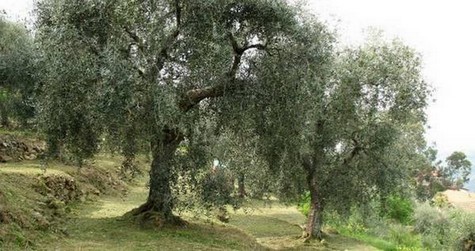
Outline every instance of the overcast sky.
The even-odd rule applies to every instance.
[[[453,0],[447,1],[435,0],[309,0],[309,8],[332,25],[337,25],[342,38],[345,43],[355,44],[363,42],[363,30],[368,27],[375,27],[384,30],[389,37],[398,37],[421,53],[424,59],[424,73],[426,78],[436,89],[434,96],[437,102],[430,104],[428,111],[430,129],[427,134],[427,142],[436,142],[441,158],[456,150],[460,150],[475,157],[475,142],[474,115],[470,110],[475,107],[475,81],[472,76],[475,70],[475,6],[472,0]],[[5,9],[10,17],[20,19],[26,17],[32,9],[32,0],[0,0],[0,9]]]
[[[448,1],[436,0],[316,0],[309,1],[312,9],[323,19],[333,25],[337,24],[343,40],[347,43],[361,43],[364,37],[362,31],[367,27],[372,26],[384,30],[389,37],[398,37],[421,53],[424,60],[424,73],[426,80],[436,88],[434,96],[435,103],[430,104],[428,111],[430,129],[427,134],[427,141],[436,143],[442,158],[456,150],[460,150],[475,157],[475,142],[474,117],[470,107],[475,108],[475,81],[472,76],[475,71],[475,28],[475,2],[470,0],[452,0]]]

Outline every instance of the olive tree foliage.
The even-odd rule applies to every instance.
[[[344,213],[353,205],[367,201],[372,198],[386,196],[393,192],[409,186],[410,172],[414,166],[409,163],[418,157],[425,144],[423,140],[425,117],[424,110],[430,90],[421,75],[421,60],[418,54],[398,41],[386,42],[379,40],[371,40],[358,48],[350,48],[332,53],[327,65],[319,66],[315,61],[315,55],[299,55],[300,62],[289,74],[300,74],[305,84],[299,85],[293,91],[296,98],[288,103],[268,104],[268,109],[263,109],[258,118],[263,120],[260,136],[268,138],[276,146],[275,141],[284,141],[287,147],[282,149],[280,154],[270,159],[284,170],[279,171],[289,173],[281,184],[287,188],[283,191],[298,191],[302,189],[302,183],[309,190],[311,202],[306,231],[308,237],[321,237],[322,217],[324,210],[336,210]],[[264,122],[267,116],[281,116],[286,123],[272,124]],[[288,183],[298,181],[299,176],[301,181],[296,186]],[[280,93],[284,97],[288,92]],[[293,181],[290,177],[297,177]],[[314,43],[317,48],[322,48]]]
[[[46,69],[44,73],[44,96],[42,100],[42,118],[50,149],[57,150],[63,147],[81,159],[92,156],[98,149],[101,136],[120,145],[121,150],[134,154],[136,139],[149,141],[152,157],[149,195],[146,203],[131,213],[147,220],[158,215],[161,223],[179,223],[172,211],[178,203],[176,194],[190,187],[177,188],[173,185],[182,180],[193,179],[193,173],[210,161],[207,132],[221,133],[222,128],[233,128],[238,134],[242,127],[258,128],[265,120],[256,121],[256,112],[276,112],[265,107],[263,100],[273,103],[289,102],[286,93],[293,97],[297,86],[303,85],[299,63],[302,58],[312,57],[314,71],[319,68],[326,54],[328,37],[322,25],[310,24],[305,16],[284,1],[230,0],[200,0],[192,1],[170,0],[121,1],[115,0],[43,0],[38,2],[37,40],[42,50],[42,59]],[[284,116],[267,116],[270,124],[277,124],[277,120],[290,119],[290,114]],[[282,148],[275,144],[267,152]],[[278,144],[286,141],[274,141]]]
[[[10,21],[0,12],[0,108],[1,124],[4,128],[10,126],[11,119],[22,125],[26,125],[29,119],[33,117],[35,112],[34,109],[35,103],[36,77],[35,50],[32,36],[24,25]]]
[[[277,179],[276,174],[270,170],[268,163],[259,152],[258,147],[259,146],[258,139],[253,131],[243,132],[239,135],[228,130],[219,135],[215,142],[211,151],[213,157],[218,160],[221,168],[226,171],[231,173],[232,177],[237,189],[234,193],[238,198],[242,199],[246,197],[261,199],[268,197],[279,187],[275,185]]]

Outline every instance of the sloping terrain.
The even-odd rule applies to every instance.
[[[104,169],[91,167],[78,168],[57,163],[49,163],[47,167],[39,161],[23,161],[23,162],[0,163],[0,246],[8,250],[17,247],[28,248],[34,246],[36,241],[44,235],[53,234],[60,234],[65,231],[62,226],[69,218],[71,209],[76,205],[88,201],[93,201],[103,195],[108,194],[117,196],[126,192],[126,185],[118,179],[117,175]],[[98,160],[99,164],[106,166],[106,164]]]
[[[351,250],[372,251],[377,249],[368,245],[353,239],[336,234],[329,234],[328,232],[323,244],[313,240],[309,243],[305,243],[301,238],[302,229],[298,226],[305,222],[305,218],[295,207],[283,206],[276,202],[266,203],[257,201],[253,201],[253,205],[245,210],[241,209],[231,216],[230,224],[235,226],[256,238],[257,242],[272,250]]]
[[[248,206],[232,212],[230,222],[226,224],[204,217],[195,218],[188,215],[183,216],[189,223],[186,227],[158,229],[143,228],[121,216],[144,202],[148,192],[146,185],[147,177],[143,177],[137,182],[128,184],[120,181],[118,174],[121,158],[116,156],[100,155],[90,165],[80,168],[55,162],[46,163],[40,160],[27,160],[17,159],[0,164],[0,250],[186,250],[377,250],[353,239],[337,235],[328,235],[324,243],[316,241],[305,243],[299,238],[302,231],[298,225],[304,222],[305,218],[295,208],[281,205],[277,202],[250,201]]]
[[[43,250],[266,250],[260,245],[250,236],[234,228],[218,224],[205,224],[198,222],[191,222],[187,227],[172,229],[153,229],[143,228],[121,217],[125,213],[141,204],[146,198],[147,192],[144,186],[132,187],[126,197],[111,196],[100,199],[99,201],[82,205],[75,209],[73,213],[75,216],[64,225],[67,234],[61,237],[47,238],[40,242],[39,249]]]
[[[156,229],[142,228],[120,216],[136,207],[145,201],[147,193],[146,186],[142,183],[130,188],[129,193],[123,197],[113,196],[103,197],[98,201],[79,206],[73,211],[74,217],[64,225],[67,235],[59,238],[45,238],[39,245],[40,249],[71,250],[369,250],[377,250],[358,241],[338,235],[329,236],[325,245],[318,242],[305,243],[300,238],[301,229],[296,225],[305,219],[295,208],[283,206],[276,203],[272,205],[257,201],[252,201],[252,206],[233,212],[229,224],[224,224],[213,221],[198,220],[185,216],[189,223],[186,228],[164,229]]]

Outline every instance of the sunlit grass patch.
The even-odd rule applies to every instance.
[[[158,229],[144,228],[134,222],[122,217],[121,215],[144,202],[145,197],[144,188],[134,189],[125,200],[115,197],[104,198],[97,202],[91,202],[84,205],[80,205],[74,210],[77,216],[66,225],[67,236],[61,239],[46,239],[40,246],[45,247],[50,247],[54,249],[67,250],[181,250],[259,250],[263,249],[252,237],[232,227],[228,227],[221,224],[211,224],[189,220],[188,226],[181,228],[162,228]]]
[[[24,161],[20,162],[14,162],[4,163],[0,164],[0,172],[9,173],[13,173],[29,175],[53,174],[63,175],[67,175],[67,172],[73,171],[77,169],[76,167],[69,166],[56,162],[51,163],[46,166],[38,161]]]
[[[44,136],[40,133],[28,130],[20,130],[16,129],[12,130],[13,129],[8,129],[1,127],[0,128],[0,135],[12,135],[17,137],[28,138],[35,138],[40,139]]]

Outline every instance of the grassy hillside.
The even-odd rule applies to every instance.
[[[16,247],[29,247],[34,246],[37,240],[51,234],[62,234],[64,230],[63,225],[68,219],[73,207],[83,202],[97,200],[101,195],[108,194],[117,196],[126,192],[126,185],[118,179],[114,172],[109,171],[110,165],[105,161],[98,159],[98,164],[104,168],[87,167],[82,169],[57,163],[49,163],[48,167],[39,161],[29,161],[6,163],[0,164],[0,245],[9,249]]]
[[[99,156],[95,161],[94,168],[85,168],[79,171],[75,167],[52,163],[44,173],[40,162],[34,161],[0,164],[0,201],[2,220],[0,232],[2,250],[22,250],[31,248],[41,250],[226,250],[376,250],[355,240],[337,235],[330,235],[324,244],[317,242],[305,243],[299,237],[301,229],[296,225],[304,221],[304,217],[295,208],[279,205],[276,201],[271,204],[253,200],[246,208],[232,213],[230,222],[226,224],[219,223],[211,219],[203,220],[184,216],[189,223],[186,227],[159,229],[142,228],[135,223],[123,218],[123,214],[144,202],[147,195],[145,184],[146,177],[134,185],[121,183],[112,172],[120,159],[107,156]],[[60,193],[54,188],[45,193],[42,189],[45,182],[45,177],[55,177],[54,180],[63,180],[57,177],[66,177],[64,180],[74,180],[77,190],[72,198],[70,192]],[[66,187],[57,184],[61,189]]]
[[[250,236],[232,227],[214,224],[205,224],[198,222],[190,222],[186,227],[178,228],[155,229],[143,228],[120,216],[142,203],[146,198],[147,191],[144,186],[138,186],[130,189],[129,194],[125,197],[110,196],[102,198],[98,201],[81,205],[73,210],[74,217],[65,224],[67,235],[63,236],[43,239],[39,244],[39,249],[80,250],[194,250],[262,250],[265,249]]]

